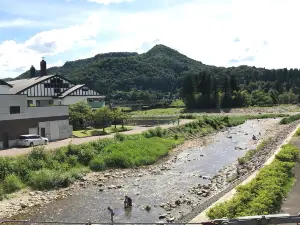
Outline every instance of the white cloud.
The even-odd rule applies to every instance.
[[[227,66],[245,64],[269,68],[290,67],[299,67],[298,57],[300,34],[297,29],[300,16],[297,11],[300,6],[299,0],[266,0],[262,1],[256,0],[233,0],[229,3],[205,3],[196,0],[189,3],[179,5],[169,8],[148,12],[130,13],[114,11],[100,11],[93,13],[84,23],[63,29],[56,29],[38,33],[23,43],[17,43],[13,41],[8,41],[0,44],[0,76],[6,77],[5,72],[24,67],[29,68],[32,63],[39,62],[41,56],[54,55],[74,49],[93,46],[93,50],[83,55],[83,57],[90,57],[96,54],[114,51],[133,51],[144,52],[157,43],[161,43],[173,48],[192,58],[202,61],[203,63],[220,66]],[[106,34],[111,32],[119,35],[107,41]],[[237,37],[240,41],[236,43]]]
[[[94,2],[100,4],[108,5],[110,4],[114,4],[126,2],[132,2],[135,0],[87,0],[90,2]]]

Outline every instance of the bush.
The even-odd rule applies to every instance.
[[[103,159],[103,157],[99,156],[97,156],[93,159],[92,159],[89,165],[90,169],[94,171],[102,171],[106,169],[106,165]]]
[[[7,176],[6,177],[3,182],[3,188],[5,193],[11,193],[21,189],[23,186],[23,185],[19,177],[13,174],[11,174]]]
[[[232,218],[243,216],[272,214],[280,210],[282,202],[287,195],[292,186],[294,179],[292,170],[299,155],[299,149],[289,144],[283,146],[280,152],[271,164],[263,168],[253,180],[246,185],[238,186],[236,195],[231,199],[225,202],[218,204],[208,211],[207,215],[210,219],[223,218],[223,217]]]
[[[126,138],[124,134],[117,133],[113,136],[115,137],[113,138],[119,141],[124,141]]]
[[[32,172],[30,175],[30,179],[29,184],[35,189],[42,190],[51,189],[57,187],[67,187],[77,179],[78,179],[84,175],[84,173],[88,170],[78,169],[71,169],[70,171],[50,170],[46,169],[42,169],[42,170]]]
[[[34,147],[33,149],[28,156],[28,159],[31,160],[46,160],[47,155],[43,146],[42,147],[40,146],[38,147]]]
[[[72,155],[77,156],[79,162],[83,164],[84,165],[88,165],[92,158],[95,156],[96,152],[94,148],[91,145],[87,144],[83,144],[81,145],[70,145],[68,146],[67,155],[70,156]]]
[[[69,158],[67,160],[67,162],[70,166],[75,167],[78,163],[78,157],[74,155],[73,155],[69,156]]]
[[[297,115],[291,115],[293,116],[286,117],[282,119],[281,118],[280,124],[287,124],[291,123],[300,119],[300,114],[295,114]]]

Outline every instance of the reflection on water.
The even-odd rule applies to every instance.
[[[110,216],[107,210],[108,206],[112,207],[116,214],[114,218],[115,222],[155,222],[159,220],[157,215],[167,213],[159,205],[162,203],[173,202],[188,193],[189,188],[198,184],[209,183],[198,176],[203,175],[212,176],[225,166],[232,164],[237,158],[245,154],[246,150],[254,148],[257,142],[252,140],[252,135],[256,135],[260,139],[265,134],[266,120],[253,120],[247,122],[242,125],[228,129],[215,135],[213,142],[207,146],[203,147],[188,149],[179,154],[176,161],[171,164],[170,170],[161,171],[156,175],[151,174],[145,169],[140,172],[146,175],[139,177],[115,178],[105,185],[125,185],[120,189],[105,189],[100,193],[97,186],[91,186],[85,189],[80,190],[74,195],[47,205],[42,210],[30,212],[31,215],[22,215],[28,219],[50,220],[61,221],[90,221],[110,222]],[[125,194],[129,196],[133,199],[133,206],[132,210],[124,210],[123,203]],[[152,208],[148,213],[144,208],[147,204]],[[183,211],[188,209],[182,209]]]

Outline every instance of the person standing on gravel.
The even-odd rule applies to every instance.
[[[109,212],[111,217],[111,221],[114,222],[114,218],[113,218],[115,214],[113,210],[113,208],[112,210],[109,206],[108,209]]]
[[[131,208],[132,206],[132,199],[130,197],[126,196],[125,195],[124,206],[126,208]]]

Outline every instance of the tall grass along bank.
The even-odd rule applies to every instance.
[[[275,160],[269,165],[261,169],[256,177],[246,185],[237,186],[237,192],[233,198],[217,205],[208,211],[207,216],[211,219],[221,218],[225,217],[230,218],[234,218],[243,216],[260,215],[264,215],[279,212],[283,201],[291,189],[294,181],[294,177],[292,170],[298,160],[299,162],[299,149],[292,145],[289,144],[282,146],[281,151],[276,156]]]

